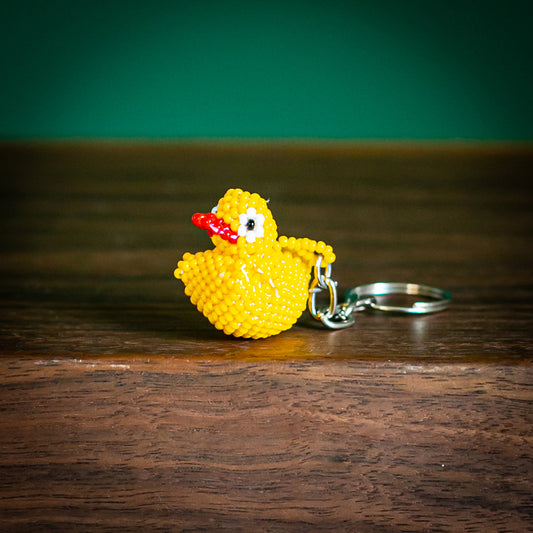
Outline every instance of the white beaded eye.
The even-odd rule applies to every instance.
[[[218,204],[212,208],[211,212],[212,214],[216,214],[218,209]]]
[[[264,230],[263,226],[265,218],[262,214],[256,212],[256,208],[247,208],[247,212],[239,215],[239,219],[240,225],[238,229],[238,235],[246,237],[247,243],[254,243],[257,238],[262,238],[264,235]]]

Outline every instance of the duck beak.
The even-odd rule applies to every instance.
[[[223,219],[219,218],[213,213],[195,213],[192,217],[192,221],[194,225],[201,229],[206,230],[209,236],[218,235],[223,239],[233,244],[237,243],[238,235],[236,232],[232,231],[230,225],[226,223]]]

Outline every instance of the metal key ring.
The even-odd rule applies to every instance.
[[[346,292],[346,299],[349,306],[357,307],[358,303],[364,300],[364,307],[383,312],[415,314],[425,314],[432,313],[444,310],[450,305],[451,299],[451,294],[445,290],[421,284],[398,282],[377,282],[352,288]],[[379,304],[374,298],[378,296],[387,296],[389,295],[398,295],[421,296],[434,299],[431,301],[418,301],[409,306],[398,306]]]

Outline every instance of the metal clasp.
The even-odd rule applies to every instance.
[[[426,314],[441,311],[447,308],[451,301],[451,294],[447,291],[426,285],[400,282],[381,282],[364,285],[349,289],[346,293],[346,301],[338,304],[337,283],[331,277],[331,264],[327,265],[325,270],[322,266],[323,256],[319,255],[314,268],[314,277],[309,289],[308,307],[312,316],[331,329],[341,329],[352,325],[355,321],[352,313],[370,310],[382,312],[416,314]],[[378,303],[376,296],[398,295],[419,296],[434,299],[430,301],[418,301],[409,306],[387,305]],[[329,305],[317,308],[317,295],[326,289],[329,294]]]

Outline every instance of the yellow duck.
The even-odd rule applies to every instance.
[[[209,214],[195,213],[191,219],[196,226],[207,231],[216,248],[193,254],[185,253],[174,272],[175,277],[185,284],[185,293],[216,328],[236,337],[259,339],[275,335],[292,327],[305,309],[309,293],[310,272],[319,254],[323,256],[322,267],[334,263],[335,257],[332,248],[321,241],[282,236],[278,240],[277,226],[266,201],[257,194],[230,188]]]

